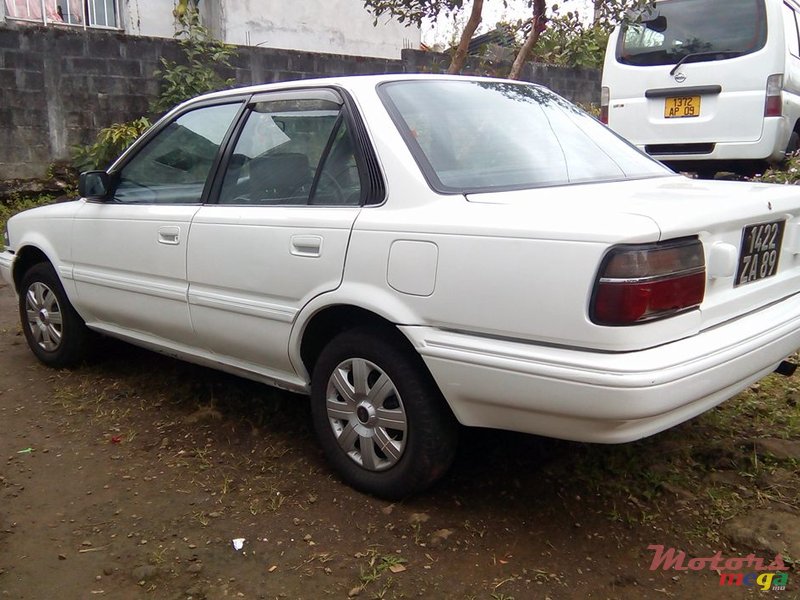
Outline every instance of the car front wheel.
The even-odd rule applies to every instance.
[[[70,303],[54,269],[49,263],[39,263],[30,268],[23,277],[19,291],[19,309],[22,328],[29,347],[36,357],[45,364],[52,367],[63,367],[75,365],[85,357],[90,332]]]
[[[312,374],[312,417],[317,435],[327,458],[345,482],[357,489],[378,496],[393,499],[403,498],[424,490],[441,477],[449,467],[455,455],[458,425],[420,358],[391,336],[369,330],[352,330],[339,335],[321,353]]]

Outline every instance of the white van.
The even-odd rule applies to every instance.
[[[640,19],[620,25],[611,35],[606,52],[602,82],[601,119],[615,131],[652,156],[680,169],[710,171],[724,163],[743,161],[750,163],[778,162],[797,147],[800,128],[800,3],[793,0],[658,0]]]

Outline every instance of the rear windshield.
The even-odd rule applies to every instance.
[[[431,187],[443,193],[463,193],[505,190],[666,175],[671,172],[634,148],[577,107],[555,94],[535,85],[495,81],[455,80],[410,80],[381,84],[379,93]]]
[[[665,0],[656,3],[655,7],[644,12],[640,21],[623,25],[616,52],[617,61],[625,64],[642,66],[675,64],[679,61],[692,62],[719,60],[739,56],[757,51],[766,44],[767,28],[764,0]]]

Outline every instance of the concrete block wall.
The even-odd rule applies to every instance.
[[[151,101],[158,95],[159,82],[154,73],[160,66],[160,59],[181,60],[180,48],[174,40],[131,36],[114,32],[8,24],[0,26],[0,180],[41,177],[54,160],[69,160],[74,145],[91,143],[99,130],[116,122],[123,122],[148,114]],[[239,85],[338,75],[407,72],[445,72],[450,59],[447,55],[405,50],[399,60],[294,51],[259,47],[240,47],[229,77],[234,77]],[[599,101],[600,72],[539,65],[528,65],[524,79],[543,83],[569,98],[586,104]],[[506,74],[509,65],[491,65],[474,60],[464,72],[480,74]]]
[[[600,98],[601,74],[600,70],[574,67],[567,67],[537,63],[527,63],[520,79],[526,81],[542,84],[572,101],[587,107],[591,104],[599,104]],[[446,73],[450,62],[450,55],[443,53],[437,53],[414,50],[403,50],[402,58],[406,72]],[[486,60],[482,58],[470,57],[463,71],[466,74],[495,77],[506,77],[511,70],[511,62]]]

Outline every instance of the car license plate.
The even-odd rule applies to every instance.
[[[785,221],[777,221],[773,222],[746,226],[743,230],[738,269],[734,286],[738,286],[767,278],[776,275],[785,225]]]
[[[701,96],[682,96],[680,97],[668,97],[665,99],[664,118],[675,118],[696,117],[700,116]]]

